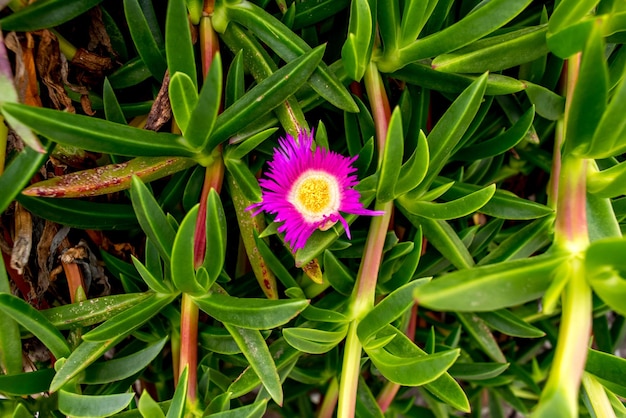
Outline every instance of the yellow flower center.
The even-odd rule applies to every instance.
[[[336,179],[331,175],[323,171],[309,170],[302,174],[294,184],[289,194],[288,199],[303,216],[307,222],[318,222],[324,219],[324,217],[337,212],[339,207],[339,185]]]

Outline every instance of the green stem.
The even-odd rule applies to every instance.
[[[342,373],[339,390],[339,397],[337,418],[344,418],[354,417],[355,413],[357,390],[359,378],[362,346],[357,335],[358,322],[373,308],[377,280],[383,252],[383,247],[393,208],[393,201],[384,203],[375,203],[375,210],[384,211],[384,215],[375,217],[371,221],[365,248],[365,252],[360,266],[352,296],[352,303],[351,310],[352,320],[349,326],[345,344]],[[364,80],[375,123],[379,156],[384,148],[390,116],[389,104],[380,75],[374,63],[369,63],[365,73]]]
[[[337,403],[338,397],[338,381],[334,376],[330,382],[325,395],[322,403],[319,408],[317,412],[317,418],[332,418],[334,415],[334,410]]]
[[[565,154],[562,157],[556,192],[556,203],[555,244],[558,249],[566,251],[571,255],[561,272],[569,276],[562,295],[562,318],[552,368],[537,409],[536,416],[547,417],[559,416],[566,417],[578,417],[578,393],[585,364],[592,325],[592,293],[585,276],[584,253],[589,244],[586,214],[586,174],[588,161]]]

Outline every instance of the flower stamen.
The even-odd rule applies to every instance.
[[[308,222],[317,222],[321,221],[326,217],[338,211],[340,202],[339,195],[339,186],[335,178],[324,172],[309,170],[302,174],[294,184],[288,196],[288,201],[293,204]]]

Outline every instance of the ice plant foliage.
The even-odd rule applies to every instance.
[[[297,140],[290,135],[279,139],[279,147],[275,148],[273,158],[268,164],[269,169],[259,182],[262,189],[262,201],[247,207],[256,215],[263,211],[272,214],[276,214],[275,221],[284,223],[277,230],[285,233],[285,240],[294,251],[304,247],[308,239],[316,229],[325,230],[331,228],[338,220],[342,223],[349,239],[351,237],[348,223],[340,213],[362,215],[382,215],[380,211],[367,210],[360,201],[360,193],[352,188],[358,184],[353,164],[357,157],[348,158],[337,153],[320,147],[312,150],[313,136],[301,130]]]

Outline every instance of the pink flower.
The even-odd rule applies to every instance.
[[[313,138],[305,132],[300,131],[297,142],[291,135],[279,139],[279,148],[275,148],[273,158],[268,164],[269,170],[259,182],[262,189],[262,201],[247,207],[256,215],[263,211],[270,214],[276,214],[275,221],[284,223],[277,230],[285,233],[285,240],[294,251],[304,247],[308,239],[316,229],[325,230],[331,228],[338,220],[342,223],[349,239],[351,237],[348,224],[341,214],[372,215],[382,215],[383,212],[365,209],[359,200],[360,194],[352,188],[358,183],[353,164],[357,157],[348,158],[334,152],[318,147],[315,151],[311,150]]]

